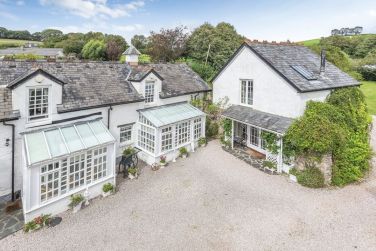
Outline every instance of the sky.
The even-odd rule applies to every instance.
[[[152,31],[158,31],[162,28],[172,28],[179,25],[185,25],[190,31],[207,21],[214,25],[223,21],[231,23],[239,33],[251,39],[283,41],[288,39],[295,42],[330,35],[330,30],[336,28],[362,26],[364,33],[376,33],[376,0],[308,0],[263,0],[162,0],[0,0],[0,26],[14,30],[28,30],[32,32],[40,31],[47,28],[55,28],[66,32],[77,32],[100,31],[106,33],[122,35],[129,41],[133,35],[138,34],[148,35]]]

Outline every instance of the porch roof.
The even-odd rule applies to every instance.
[[[252,108],[244,106],[238,105],[233,105],[224,111],[222,115],[225,117],[236,120],[243,123],[255,126],[262,128],[281,134],[285,133],[293,121],[293,119],[256,110]]]
[[[156,127],[161,127],[166,125],[173,124],[177,122],[190,119],[195,117],[204,116],[205,113],[188,103],[184,102],[181,103],[149,108],[138,111]]]
[[[110,143],[115,140],[109,131],[103,124],[101,120],[92,120],[94,121],[80,122],[66,126],[49,128],[30,132],[24,134],[27,161],[29,165],[59,157],[75,152],[90,148],[99,145]]]

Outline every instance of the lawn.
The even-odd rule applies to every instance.
[[[368,106],[369,113],[373,115],[376,115],[376,82],[374,81],[362,81],[361,89],[365,95]]]
[[[12,39],[0,39],[0,48],[13,47],[18,47],[25,44],[25,43],[30,42],[41,44],[41,42],[35,41],[22,40]]]
[[[300,42],[298,43],[308,47],[318,44],[319,44],[320,40],[320,38],[316,39],[313,39]]]

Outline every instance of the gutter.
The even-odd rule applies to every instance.
[[[12,128],[12,170],[11,183],[11,187],[12,191],[11,194],[12,198],[12,202],[16,201],[15,200],[15,165],[15,125],[13,124],[8,124],[4,121],[3,120],[3,125],[7,126],[11,126]]]

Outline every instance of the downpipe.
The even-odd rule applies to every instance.
[[[11,173],[12,171],[11,178],[11,190],[12,190],[11,194],[12,202],[16,201],[15,200],[15,190],[14,192],[15,186],[15,150],[15,125],[13,124],[8,124],[4,121],[3,120],[3,125],[6,126],[11,126],[12,128],[12,160]]]

